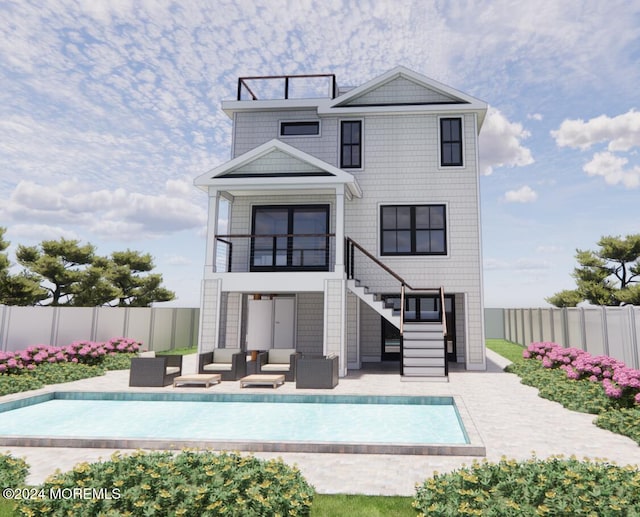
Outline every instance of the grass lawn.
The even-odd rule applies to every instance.
[[[381,517],[385,516],[404,517],[414,517],[418,514],[412,506],[413,497],[348,495],[341,494],[332,495],[315,494],[311,511],[311,517]]]
[[[8,500],[0,497],[0,517],[12,517],[19,514],[14,510],[14,503],[12,500]]]
[[[518,363],[523,361],[522,353],[526,348],[522,346],[502,339],[485,339],[486,347],[506,358],[514,363]]]
[[[167,355],[186,355],[193,354],[197,353],[197,347],[190,347],[188,348],[178,348],[170,350],[163,351],[157,352],[158,354]]]

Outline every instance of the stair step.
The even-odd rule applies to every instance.
[[[443,357],[414,357],[416,358],[409,357],[405,357],[403,363],[405,369],[408,367],[423,367],[421,366],[430,367],[439,367],[444,368],[443,363]]]
[[[407,339],[414,340],[438,340],[443,341],[444,337],[442,332],[426,332],[408,331],[404,330],[403,337],[406,341]]]
[[[445,370],[444,366],[439,367],[417,366],[412,366],[408,367],[406,365],[403,369],[403,375],[411,377],[445,377]]]
[[[444,343],[442,340],[436,341],[415,340],[411,340],[403,339],[403,346],[405,349],[430,350],[436,350],[440,349],[444,350]]]
[[[435,357],[440,358],[442,361],[444,357],[444,347],[430,349],[426,348],[406,348],[406,346],[403,350],[403,357],[407,358],[418,357]]]

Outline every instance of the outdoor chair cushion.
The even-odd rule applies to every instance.
[[[165,368],[165,374],[168,375],[169,375],[181,372],[181,368],[177,366],[169,366]]]
[[[227,363],[231,366],[233,355],[239,352],[239,349],[235,349],[229,348],[231,349],[217,349],[213,351],[213,363]]]
[[[232,369],[232,364],[231,362],[227,363],[217,363],[212,363],[206,364],[203,366],[203,370],[208,371],[214,372],[217,371],[231,371]]]
[[[290,356],[296,353],[296,349],[270,349],[268,352],[267,364],[278,364],[282,365],[286,363],[287,369],[290,362]]]
[[[145,358],[156,358],[155,351],[144,351],[138,353],[138,357]]]
[[[262,366],[262,370],[265,371],[288,371],[290,368],[290,363],[267,363],[263,365]]]

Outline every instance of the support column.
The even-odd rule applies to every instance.
[[[342,280],[326,280],[324,292],[324,321],[323,344],[323,355],[334,354],[339,355],[339,374],[342,378],[346,375],[347,367],[346,324],[346,282],[343,278]]]
[[[218,190],[211,187],[209,187],[209,203],[208,212],[207,235],[207,243],[205,259],[205,277],[207,272],[214,272],[216,267],[217,245],[217,240],[214,238],[218,231],[217,225],[218,219],[218,203],[220,194]]]
[[[344,214],[344,192],[345,186],[341,184],[336,190],[335,223],[335,272],[344,273],[344,244],[345,234],[344,223],[345,219]]]
[[[219,346],[220,310],[221,286],[221,280],[205,279],[202,283],[200,318],[200,326],[198,349],[199,353],[212,351]]]

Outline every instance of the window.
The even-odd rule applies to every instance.
[[[460,118],[442,118],[440,121],[441,159],[441,166],[463,166],[462,149],[462,122]]]
[[[299,122],[280,122],[280,136],[304,136],[319,135],[320,127],[319,121],[303,121]]]
[[[341,121],[341,133],[340,168],[361,168],[362,164],[362,121]]]
[[[258,206],[253,208],[253,227],[251,243],[251,271],[300,270],[328,270],[329,260],[329,205],[297,205],[295,206]]]
[[[381,255],[443,255],[447,254],[446,237],[446,211],[444,205],[395,205],[381,207]]]

